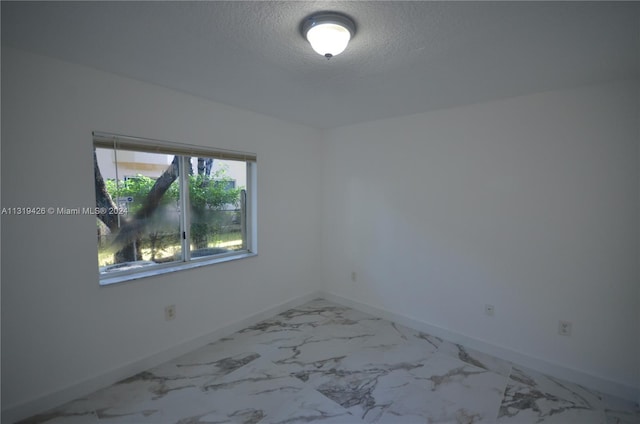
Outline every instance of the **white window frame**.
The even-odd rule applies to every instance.
[[[93,147],[134,150],[132,151],[180,155],[181,159],[179,163],[179,176],[181,208],[181,228],[184,234],[182,241],[182,261],[155,265],[151,267],[125,271],[114,271],[107,273],[99,273],[99,285],[104,286],[154,276],[257,256],[258,252],[257,237],[257,155],[253,153],[203,147],[185,144],[93,131]],[[244,161],[246,165],[246,197],[244,209],[246,215],[244,219],[245,241],[244,249],[215,255],[196,258],[191,258],[190,243],[191,239],[190,228],[190,211],[188,182],[185,177],[188,164],[188,158],[195,156]]]

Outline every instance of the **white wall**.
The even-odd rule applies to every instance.
[[[118,369],[320,288],[343,297],[533,357],[633,387],[640,377],[640,319],[639,262],[640,208],[639,93],[637,83],[616,83],[568,91],[547,93],[341,128],[324,134],[302,127],[132,80],[30,54],[2,48],[2,206],[82,207],[94,205],[91,130],[257,152],[259,164],[259,257],[114,286],[98,287],[94,218],[89,216],[2,217],[2,408],[12,409]],[[558,318],[573,321],[573,336],[565,339],[556,335]],[[178,318],[168,324],[163,319],[163,306],[175,302]],[[496,305],[496,316],[490,319],[482,315],[485,302]],[[357,271],[357,282],[350,281],[351,270]]]
[[[621,82],[579,89],[546,93],[339,128],[329,132],[324,149],[324,190],[322,222],[323,276],[327,292],[473,339],[544,362],[570,368],[605,380],[633,393],[640,386],[639,263],[640,198],[639,193],[638,82]],[[566,338],[556,334],[560,319],[573,322],[573,336]],[[484,316],[484,304],[495,304],[495,318]],[[351,282],[351,271],[357,272],[357,282]]]
[[[2,47],[2,206],[88,207],[95,205],[91,130],[95,130],[258,153],[258,186],[259,256],[103,288],[98,283],[95,216],[2,216],[2,407],[10,409],[153,355],[283,302],[313,292],[319,285],[319,191],[318,133],[307,128],[217,104],[166,89]],[[164,305],[175,303],[178,317],[172,322],[164,322]]]

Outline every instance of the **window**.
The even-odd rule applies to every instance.
[[[95,178],[98,263],[101,284],[107,284],[250,256],[257,253],[255,201],[256,156],[251,154],[99,133],[94,133],[94,162]]]

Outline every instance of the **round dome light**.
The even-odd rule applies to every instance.
[[[301,29],[302,34],[309,42],[314,50],[319,54],[328,58],[328,59],[341,53],[345,50],[350,40],[355,34],[355,24],[351,19],[343,15],[335,13],[324,13],[311,16],[303,21]]]

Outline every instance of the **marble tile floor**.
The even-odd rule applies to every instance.
[[[193,424],[216,423],[260,424],[325,423],[345,424],[358,423],[573,423],[640,424],[640,408],[631,402],[600,394],[577,385],[533,371],[418,331],[321,299],[317,299],[238,332],[195,351],[48,412],[23,420],[19,424],[85,424],[106,423],[129,424]]]

